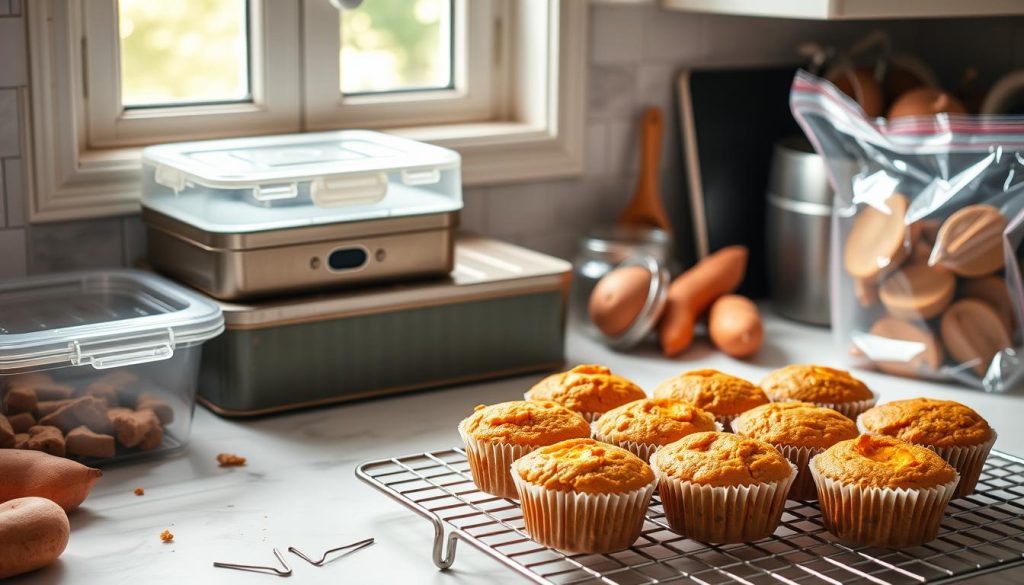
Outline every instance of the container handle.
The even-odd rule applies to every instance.
[[[105,340],[93,342],[72,341],[73,354],[71,360],[74,366],[89,365],[98,370],[108,369],[166,360],[173,357],[175,344],[172,330],[168,330],[140,338],[133,339],[127,342],[123,340]]]

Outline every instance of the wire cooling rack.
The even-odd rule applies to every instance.
[[[993,451],[974,495],[952,501],[937,539],[922,546],[898,550],[844,545],[824,529],[817,504],[789,501],[781,524],[772,537],[738,545],[710,545],[685,538],[669,530],[660,502],[654,497],[640,538],[627,550],[609,554],[569,554],[535,543],[525,531],[519,503],[480,492],[472,481],[464,450],[454,449],[365,462],[355,472],[360,479],[434,523],[433,562],[443,570],[454,563],[457,541],[463,540],[536,583],[557,585],[694,583],[701,584],[860,584],[892,585],[953,582],[1024,563],[1024,460]]]

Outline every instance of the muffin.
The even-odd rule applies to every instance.
[[[628,548],[639,536],[655,485],[655,478],[648,464],[626,450],[591,439],[573,439],[540,448],[517,460],[512,466],[512,475],[520,498],[526,531],[539,543],[569,552],[606,553]]]
[[[690,403],[712,414],[725,430],[731,430],[730,423],[739,414],[769,401],[762,389],[747,381],[712,369],[702,369],[686,372],[663,382],[654,391],[654,398],[673,398]]]
[[[658,450],[651,459],[667,521],[673,530],[693,539],[710,543],[737,543],[757,540],[771,535],[779,524],[789,489],[798,471],[777,449],[765,442],[721,432],[702,432],[689,435]]]
[[[973,493],[989,453],[996,441],[996,433],[979,414],[965,405],[952,401],[919,398],[889,402],[875,407],[859,416],[858,424],[863,432],[892,437],[930,448],[958,471],[960,478],[954,497],[961,497]]]
[[[797,467],[798,473],[788,497],[795,500],[817,500],[817,490],[807,467],[809,460],[839,441],[856,438],[859,434],[855,423],[837,411],[803,402],[780,402],[759,406],[739,415],[733,422],[734,432],[740,435],[770,443]]]
[[[471,473],[475,483],[482,491],[502,497],[516,498],[516,490],[509,472],[512,462],[536,448],[569,439],[589,437],[591,430],[589,424],[577,413],[550,401],[515,401],[486,406],[478,406],[473,414],[462,421],[457,428],[464,442]]]
[[[853,420],[876,403],[877,397],[863,382],[853,377],[847,371],[816,365],[789,365],[768,374],[761,382],[761,387],[773,402],[797,401],[810,403],[835,410]]]
[[[839,442],[811,460],[809,468],[817,486],[823,520],[827,529],[841,539],[860,544],[893,548],[917,546],[936,538],[947,504],[954,494],[959,477],[954,468],[929,449],[890,437],[870,435],[861,435],[855,439]]]
[[[694,432],[717,431],[718,427],[712,415],[686,402],[674,399],[655,398],[638,400],[608,411],[593,424],[593,435],[595,439],[629,450],[644,461],[649,461],[655,450]]]
[[[614,375],[607,367],[596,365],[578,365],[570,370],[546,377],[530,389],[525,396],[527,400],[551,400],[581,414],[591,423],[609,410],[633,401],[646,398],[645,392],[636,384],[620,376]]]

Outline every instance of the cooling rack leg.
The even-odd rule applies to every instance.
[[[433,517],[432,521],[435,533],[433,547],[433,562],[440,570],[445,570],[451,567],[455,560],[456,548],[458,541],[458,534],[454,532],[450,533],[446,540],[443,524],[439,519]],[[445,550],[445,542],[447,539],[447,550]]]

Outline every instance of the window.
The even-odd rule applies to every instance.
[[[69,0],[26,4],[29,28],[34,176],[31,220],[41,221],[123,213],[138,209],[138,148],[158,142],[358,127],[382,129],[457,149],[463,156],[463,181],[469,184],[572,175],[582,171],[586,3],[573,0],[365,0],[358,9],[339,11],[330,0]]]

